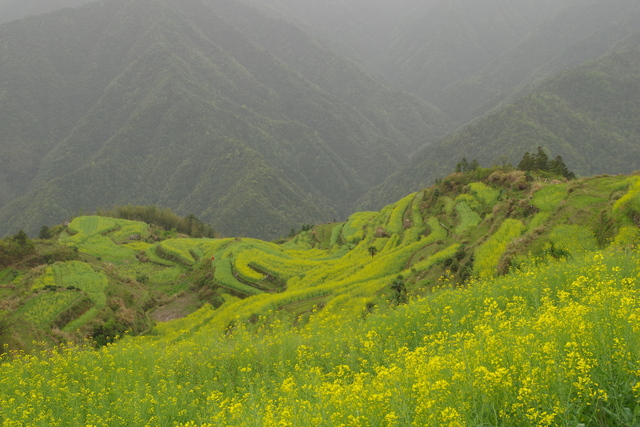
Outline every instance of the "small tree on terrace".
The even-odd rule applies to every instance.
[[[407,301],[407,292],[405,283],[402,275],[398,275],[393,281],[391,285],[391,289],[393,290],[394,294],[394,298],[397,304],[406,303]]]
[[[44,240],[52,238],[52,233],[50,229],[47,225],[43,225],[40,230],[39,234],[39,238]]]
[[[7,316],[9,315],[4,315],[0,314],[0,354],[2,353],[6,338],[9,334],[12,327],[14,323],[12,319]]]

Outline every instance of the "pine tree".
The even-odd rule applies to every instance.
[[[533,170],[534,162],[533,156],[528,152],[526,152],[523,157],[519,163],[517,167],[518,170],[526,171],[530,171]]]
[[[461,161],[456,164],[455,172],[460,173],[466,173],[469,169],[469,164],[466,158],[467,157],[463,157]]]
[[[537,149],[537,153],[534,157],[533,162],[533,170],[545,171],[549,171],[549,160],[548,156],[540,145]]]

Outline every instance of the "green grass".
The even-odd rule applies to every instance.
[[[216,260],[214,279],[219,285],[232,291],[235,291],[245,295],[255,295],[262,292],[251,286],[246,285],[235,278],[233,274],[233,270],[232,261],[229,259],[222,259],[217,261]]]
[[[41,327],[48,326],[60,312],[71,306],[75,301],[81,298],[81,294],[76,291],[60,290],[62,291],[45,291],[28,300],[16,313],[22,322],[28,322],[36,326]]]
[[[74,287],[86,292],[89,297],[99,308],[106,304],[106,297],[105,293],[108,283],[105,273],[95,271],[91,266],[85,263],[76,261],[55,264],[47,268],[44,274],[36,279],[33,284],[32,289],[36,290],[44,288],[46,286],[57,286],[61,288]]]
[[[566,196],[567,184],[558,184],[556,185],[548,185],[535,192],[532,202],[533,205],[544,212],[551,212],[558,208],[561,202]]]
[[[96,216],[81,216],[74,219],[68,226],[69,231],[74,235],[80,235],[74,241],[79,242],[84,238],[98,234],[102,234],[117,229],[117,220],[111,218]]]
[[[484,206],[492,206],[497,203],[500,193],[499,191],[495,189],[488,186],[481,182],[474,182],[469,184],[470,192],[477,198],[483,202]]]
[[[477,277],[484,278],[491,277],[496,274],[496,270],[498,263],[508,244],[521,235],[526,228],[521,221],[516,219],[506,219],[502,224],[498,230],[481,245],[476,249],[475,254],[474,272]]]
[[[461,234],[480,223],[481,219],[479,215],[472,209],[466,201],[458,201],[456,205],[456,210],[459,220],[459,224],[456,226],[455,231],[456,234]]]

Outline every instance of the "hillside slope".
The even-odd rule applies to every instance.
[[[640,131],[636,118],[640,110],[640,35],[635,34],[620,44],[615,52],[600,59],[569,70],[541,83],[528,95],[491,113],[414,155],[406,168],[401,169],[368,195],[363,206],[374,207],[397,199],[408,189],[416,190],[453,171],[455,164],[463,158],[476,159],[483,165],[501,164],[506,161],[516,164],[525,151],[534,152],[539,145],[546,148],[555,156],[560,154],[571,170],[583,175],[603,173],[628,173],[637,169],[640,159],[639,145]]]
[[[470,78],[452,83],[437,90],[429,99],[458,121],[464,123],[490,110],[506,100],[513,99],[514,93],[518,94],[518,89],[552,76],[557,73],[609,53],[621,42],[635,33],[640,26],[640,5],[632,0],[617,0],[609,2],[595,0],[583,1],[571,1],[558,13],[540,24],[508,50],[480,69]]]
[[[67,344],[55,351],[25,355],[18,352],[0,356],[2,420],[80,426],[91,422],[99,424],[146,425],[151,418],[159,423],[188,426],[197,423],[248,425],[273,423],[328,426],[357,420],[370,425],[455,423],[459,425],[493,424],[518,425],[634,424],[637,420],[637,364],[640,260],[636,249],[640,241],[640,178],[636,176],[604,176],[565,182],[527,179],[523,172],[481,169],[472,174],[453,174],[437,185],[412,194],[380,211],[355,213],[346,223],[318,225],[280,246],[252,239],[171,239],[152,242],[144,224],[97,217],[78,217],[61,236],[59,243],[75,245],[82,260],[58,261],[30,272],[0,270],[2,307],[16,306],[23,325],[47,327],[49,317],[62,324],[70,318],[42,308],[47,301],[68,315],[88,307],[114,311],[114,321],[100,325],[102,331],[118,332],[117,323],[132,318],[127,303],[145,294],[145,285],[134,279],[115,285],[127,275],[148,275],[148,285],[172,293],[191,275],[201,297],[223,290],[216,309],[206,304],[189,316],[157,325],[144,337],[128,337],[99,350]],[[88,318],[83,316],[52,332],[62,341]],[[180,297],[163,302],[177,309]],[[126,237],[137,230],[141,241]]]
[[[47,13],[58,9],[79,6],[94,0],[0,0],[0,23],[24,18],[31,15],[35,15]]]
[[[390,47],[384,53],[384,74],[396,85],[429,100],[435,99],[449,107],[451,94],[447,87],[468,80],[473,80],[484,68],[495,62],[512,49],[522,50],[522,56],[530,55],[530,47],[518,45],[541,25],[554,18],[570,1],[502,0],[450,0],[437,2],[432,6],[407,18],[403,26],[398,28]],[[457,121],[462,121],[457,110],[449,108]],[[469,95],[462,91],[461,96]],[[498,89],[492,88],[493,93]]]
[[[33,234],[42,224],[56,223],[82,210],[127,203],[164,205],[184,214],[194,213],[223,233],[273,238],[301,223],[322,221],[351,212],[354,200],[372,185],[380,181],[426,141],[443,133],[447,122],[437,110],[412,97],[392,91],[345,58],[333,54],[295,28],[267,18],[234,2],[182,2],[120,0],[94,3],[0,26],[2,107],[2,167],[0,171],[0,232],[7,233],[23,228]]]
[[[276,310],[275,316],[287,322],[305,323],[314,306],[358,312],[374,305],[394,305],[410,296],[424,295],[445,282],[455,287],[464,286],[471,280],[505,274],[528,263],[532,256],[549,260],[608,245],[626,227],[634,227],[638,217],[637,198],[638,176],[588,178],[572,181],[531,180],[521,171],[496,168],[449,176],[439,184],[407,196],[377,212],[358,212],[343,223],[328,223],[305,229],[281,245],[248,238],[192,239],[136,221],[94,216],[77,217],[66,227],[58,228],[56,239],[30,242],[17,235],[0,243],[0,306],[21,319],[19,336],[37,335],[32,339],[56,339],[53,326],[74,337],[101,335],[101,325],[109,319],[119,325],[117,330],[131,329],[138,333],[146,328],[154,310],[187,314],[179,305],[186,299],[193,308],[207,302],[219,308],[208,317],[220,332],[240,319],[245,320]],[[48,290],[64,300],[44,313],[37,311],[53,296]],[[397,289],[391,285],[401,275]],[[83,303],[77,311],[68,308]],[[69,313],[61,319],[59,311]],[[25,346],[24,338],[15,340]]]

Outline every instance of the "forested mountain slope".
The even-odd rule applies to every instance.
[[[449,100],[443,95],[449,86],[475,77],[485,67],[502,57],[541,25],[554,17],[570,0],[555,1],[545,0],[449,0],[437,2],[432,6],[409,17],[397,30],[388,49],[384,53],[384,74],[395,84],[426,99],[436,99],[446,105]],[[451,110],[457,120],[456,111]]]
[[[368,195],[366,207],[396,199],[408,189],[417,189],[448,174],[462,158],[477,159],[481,165],[501,164],[505,162],[517,163],[525,151],[534,152],[539,145],[547,149],[555,156],[560,154],[571,170],[583,175],[603,173],[627,173],[637,169],[640,162],[640,130],[637,119],[640,109],[640,35],[636,34],[623,42],[615,52],[600,59],[564,72],[538,85],[530,95],[521,98],[512,104],[502,107],[431,146],[425,148],[415,155],[406,169],[401,169]]]
[[[332,42],[334,46],[357,57],[379,71],[381,71],[386,53],[397,31],[411,21],[412,17],[423,12],[439,1],[437,0],[348,0],[329,2],[322,0],[240,0],[273,15],[289,21],[320,38]]]
[[[168,205],[183,214],[194,213],[223,233],[274,238],[297,224],[325,220],[351,212],[354,200],[370,186],[382,180],[421,145],[443,133],[447,125],[444,116],[421,100],[390,90],[356,64],[332,53],[297,29],[233,2],[210,1],[206,5],[198,1],[112,0],[8,23],[0,27],[0,70],[2,137],[0,180],[0,221],[3,234],[23,228],[31,232],[83,210],[128,203]]]
[[[0,23],[6,22],[23,18],[27,16],[47,13],[58,9],[70,7],[76,7],[94,0],[0,0]]]
[[[545,20],[502,55],[475,72],[472,77],[448,85],[432,93],[429,99],[458,121],[468,121],[488,111],[506,99],[512,97],[519,87],[525,86],[587,61],[593,60],[610,52],[615,46],[637,31],[640,26],[640,4],[633,0],[616,0],[604,2],[599,0],[580,0],[570,2],[558,13],[549,19]]]
[[[386,77],[394,85],[417,95],[441,108],[456,124],[463,124],[487,112],[528,85],[571,67],[608,53],[616,44],[632,34],[640,25],[640,5],[632,0],[617,0],[609,2],[590,0],[537,1],[533,0],[439,0],[423,2],[380,0],[367,5],[358,0],[329,3],[317,1],[299,2],[285,0],[245,1],[271,9],[317,35],[342,45]]]

